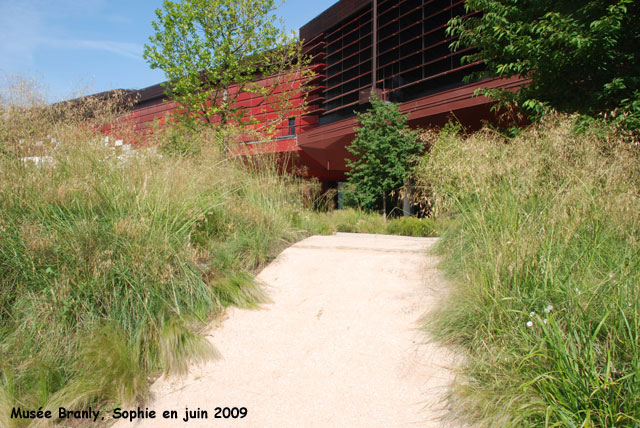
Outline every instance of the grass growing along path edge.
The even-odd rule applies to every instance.
[[[456,285],[453,294],[428,327],[440,339],[468,351],[468,360],[452,398],[462,416],[483,427],[639,427],[640,423],[640,162],[639,148],[600,126],[577,132],[570,117],[550,116],[541,124],[533,126],[511,140],[487,130],[463,138],[451,130],[442,132],[422,164],[420,180],[424,189],[433,195],[437,217],[450,220],[437,250],[444,260],[442,266]]]
[[[158,373],[184,373],[188,363],[215,355],[215,351],[198,332],[199,328],[229,305],[254,306],[265,299],[261,290],[253,281],[253,272],[277,254],[281,248],[305,236],[312,221],[305,211],[308,184],[289,176],[281,176],[271,161],[239,162],[219,154],[213,142],[205,143],[199,156],[162,156],[143,150],[125,160],[86,129],[65,130],[50,137],[66,143],[49,152],[53,160],[44,165],[22,160],[9,149],[0,154],[0,354],[0,426],[24,425],[28,420],[8,420],[11,407],[30,409],[142,403],[147,393],[150,379]]]
[[[310,211],[315,195],[314,184],[280,172],[277,162],[267,157],[244,160],[230,158],[217,151],[215,137],[205,132],[189,136],[195,152],[185,156],[142,149],[134,153],[108,147],[92,132],[96,128],[74,110],[53,114],[46,106],[22,108],[5,104],[0,132],[0,192],[0,355],[0,425],[10,427],[28,426],[30,420],[10,419],[11,408],[33,409],[63,406],[71,408],[139,405],[145,400],[151,380],[159,374],[185,373],[189,363],[216,356],[216,352],[197,331],[229,305],[252,307],[265,300],[262,292],[253,279],[253,274],[287,245],[311,234],[347,231],[423,234],[431,231],[432,224],[405,220],[383,223],[380,216],[352,210],[323,214]],[[168,136],[158,135],[156,145],[171,144]],[[38,155],[47,161],[36,163],[22,157]],[[108,124],[118,115],[105,115]],[[104,110],[113,113],[108,105],[99,105]]]

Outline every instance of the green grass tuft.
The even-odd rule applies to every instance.
[[[479,426],[550,427],[640,427],[640,219],[640,157],[637,149],[608,132],[577,134],[572,128],[571,119],[550,116],[542,125],[534,126],[510,140],[486,130],[464,139],[451,132],[442,133],[423,163],[421,181],[434,193],[436,216],[449,222],[437,250],[444,257],[443,266],[455,285],[454,292],[428,328],[442,340],[469,350],[469,358],[453,398],[462,413]]]
[[[389,222],[386,228],[386,233],[393,235],[398,235],[418,237],[433,237],[438,235],[436,222],[431,218],[420,219],[413,217],[399,217],[401,218],[394,219]]]
[[[205,337],[197,333],[192,325],[187,324],[185,320],[174,317],[164,323],[159,333],[157,343],[159,363],[165,374],[172,375],[174,374],[181,375],[187,374],[190,363],[200,363],[213,358],[218,358],[219,354],[211,344]]]
[[[357,233],[384,234],[420,237],[431,237],[438,236],[438,231],[440,227],[434,220],[429,218],[421,219],[414,217],[400,217],[391,219],[385,222],[383,216],[378,213],[359,210],[351,208],[333,211],[326,213],[318,213],[312,214],[315,223],[312,229],[314,233],[321,234],[326,234],[338,232]]]
[[[150,380],[161,373],[184,373],[188,364],[216,356],[215,351],[197,331],[228,306],[255,307],[267,298],[254,280],[254,273],[286,246],[307,235],[303,227],[315,225],[304,207],[314,185],[280,172],[277,162],[271,158],[233,159],[219,152],[209,133],[193,134],[198,154],[176,152],[157,154],[155,150],[139,150],[135,156],[124,156],[94,137],[93,128],[84,122],[60,122],[60,114],[39,118],[48,111],[46,107],[19,109],[1,104],[2,146],[0,153],[0,354],[0,426],[7,405],[31,409],[49,406],[135,404],[145,399]],[[39,166],[19,158],[34,154],[50,156],[51,162]],[[47,134],[61,144],[35,144]]]

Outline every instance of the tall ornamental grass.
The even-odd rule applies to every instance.
[[[201,149],[197,156],[158,155],[154,150],[139,150],[134,154],[109,147],[95,133],[107,118],[101,111],[113,112],[105,100],[93,100],[99,108],[84,110],[77,104],[51,106],[28,99],[23,104],[5,96],[0,113],[0,356],[0,427],[25,426],[29,420],[9,420],[11,407],[29,409],[67,407],[133,405],[145,399],[150,381],[157,374],[185,373],[187,364],[215,356],[215,351],[197,331],[229,305],[253,308],[265,298],[253,279],[253,273],[286,245],[300,238],[312,220],[303,213],[308,187],[292,177],[280,174],[276,165],[267,159],[234,160],[219,152],[207,132],[195,136]]]
[[[640,162],[638,146],[625,142],[612,131],[595,126],[577,131],[571,119],[556,115],[510,139],[488,130],[463,138],[450,128],[441,133],[422,165],[420,180],[425,191],[433,195],[437,218],[451,220],[437,250],[444,257],[443,267],[453,280],[454,291],[428,327],[442,340],[468,351],[468,358],[452,398],[461,414],[482,427],[636,427],[640,425]]]

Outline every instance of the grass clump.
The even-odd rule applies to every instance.
[[[425,218],[421,219],[414,217],[399,217],[388,222],[386,229],[386,233],[392,235],[397,235],[419,237],[433,237],[438,236],[438,226],[434,220],[430,218]]]
[[[440,227],[433,219],[427,218],[421,219],[414,217],[399,217],[385,221],[384,217],[377,213],[373,212],[350,208],[328,212],[324,213],[311,213],[308,222],[309,230],[317,234],[328,234],[337,232],[358,233],[364,233],[426,237],[438,236],[438,231]]]
[[[383,234],[386,228],[384,219],[381,214],[350,208],[338,210],[315,214],[315,220],[324,233],[330,233],[341,232],[350,233],[360,233]]]
[[[378,213],[358,209],[348,208],[347,209],[337,210],[324,213],[311,213],[311,221],[310,230],[317,234],[328,234],[337,232],[356,233],[383,234],[398,235],[420,237],[429,237],[438,236],[439,225],[433,219],[427,218],[421,219],[414,217],[400,217],[385,221],[384,217]]]
[[[264,158],[242,163],[224,156],[206,132],[194,136],[200,148],[198,156],[158,155],[152,150],[142,150],[125,157],[95,137],[97,110],[71,120],[75,105],[64,114],[52,112],[44,105],[17,105],[5,101],[0,112],[0,243],[0,390],[0,426],[14,426],[29,421],[7,420],[7,407],[31,409],[86,405],[123,405],[139,403],[146,397],[150,378],[159,373],[184,373],[188,363],[216,355],[197,330],[229,305],[252,307],[265,299],[262,290],[253,282],[253,273],[283,247],[303,236],[305,185],[292,177],[279,175],[275,164]],[[45,164],[23,159],[35,155],[48,160]]]
[[[464,138],[449,129],[442,132],[422,166],[420,179],[434,197],[436,216],[451,219],[437,250],[444,256],[443,266],[455,282],[454,292],[430,328],[439,338],[469,351],[469,357],[453,399],[473,422],[486,427],[639,427],[640,421],[640,163],[639,150],[601,127],[576,133],[569,118],[553,116],[510,140],[486,130]]]

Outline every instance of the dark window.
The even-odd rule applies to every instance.
[[[290,136],[294,136],[296,135],[295,124],[295,118],[289,118],[288,120],[289,134]]]

